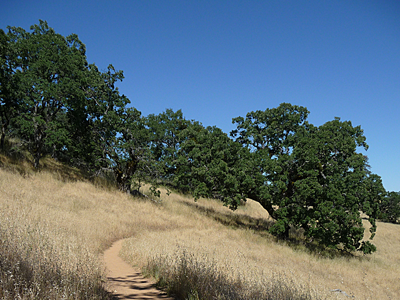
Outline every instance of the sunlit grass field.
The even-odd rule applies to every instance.
[[[146,273],[154,275],[162,287],[179,296],[187,292],[189,298],[194,299],[216,295],[222,299],[348,299],[346,295],[336,290],[340,290],[357,299],[400,299],[400,225],[378,223],[377,234],[373,241],[379,250],[375,253],[367,256],[358,255],[342,257],[319,254],[301,246],[278,241],[264,231],[270,221],[266,212],[255,202],[249,201],[234,213],[215,200],[201,199],[195,203],[192,198],[174,193],[169,196],[163,193],[159,202],[131,197],[103,184],[94,184],[84,180],[77,170],[67,168],[49,159],[42,161],[47,167],[37,174],[24,164],[8,165],[7,158],[1,157],[0,186],[0,299],[112,299],[105,289],[105,272],[101,254],[115,241],[125,238],[121,255],[127,261],[142,268]]]

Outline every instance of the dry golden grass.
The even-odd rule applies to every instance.
[[[166,218],[162,210],[151,202],[135,201],[127,195],[120,192],[97,188],[92,184],[80,181],[71,182],[59,180],[60,173],[51,173],[45,172],[28,174],[24,177],[19,174],[0,169],[0,274],[1,279],[0,290],[0,299],[15,299],[20,297],[24,299],[102,299],[108,297],[103,289],[104,271],[99,255],[116,240],[132,236],[139,232],[162,228],[168,230],[181,226]]]
[[[331,291],[338,289],[357,299],[396,299],[400,297],[399,271],[400,267],[400,225],[379,223],[377,234],[374,241],[379,249],[374,255],[366,256],[324,258],[303,249],[297,249],[277,242],[264,232],[245,228],[253,226],[236,226],[238,222],[234,222],[228,226],[222,225],[227,215],[248,215],[264,219],[268,224],[268,216],[257,203],[250,200],[245,207],[241,207],[235,212],[231,212],[216,201],[200,199],[193,210],[193,199],[175,195],[163,199],[165,209],[186,219],[187,228],[180,228],[163,232],[143,232],[128,240],[123,247],[123,258],[144,268],[148,261],[163,261],[167,265],[177,265],[184,255],[195,256],[194,262],[198,264],[211,265],[230,279],[240,278],[251,287],[268,286],[268,282],[274,282],[278,276],[282,285],[287,282],[296,287],[296,291],[316,299],[347,298],[344,294]]]
[[[365,257],[324,259],[301,248],[297,249],[276,241],[262,230],[269,224],[268,214],[257,203],[250,201],[233,213],[217,201],[201,199],[195,204],[191,198],[175,194],[168,197],[163,192],[161,205],[148,200],[135,199],[112,189],[97,187],[90,183],[79,180],[79,175],[66,177],[58,163],[48,161],[52,166],[52,173],[27,171],[22,166],[0,170],[0,299],[106,299],[110,296],[103,290],[104,272],[100,254],[115,241],[122,238],[130,238],[124,243],[122,256],[133,264],[143,267],[161,263],[172,268],[182,265],[182,259],[196,264],[205,275],[213,274],[241,286],[244,295],[249,295],[260,288],[297,294],[297,298],[328,299],[345,299],[345,295],[330,292],[334,289],[339,289],[358,299],[398,299],[400,295],[400,225],[379,223],[375,243],[379,250],[375,254]],[[260,293],[252,298],[261,299]]]

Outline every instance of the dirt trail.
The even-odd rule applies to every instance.
[[[140,272],[139,268],[133,268],[125,262],[118,256],[122,246],[123,240],[119,240],[110,247],[104,254],[104,259],[107,270],[107,284],[108,290],[114,294],[117,299],[166,299],[173,300],[173,298],[169,298],[166,294],[158,290],[154,286],[154,282],[142,276]]]

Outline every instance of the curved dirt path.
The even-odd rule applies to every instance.
[[[104,252],[104,260],[107,271],[107,289],[118,299],[163,299],[174,300],[165,294],[154,287],[154,282],[142,276],[139,268],[133,268],[125,262],[118,256],[122,246],[123,240],[119,240],[112,245],[109,249]]]

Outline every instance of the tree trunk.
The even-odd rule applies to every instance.
[[[33,154],[34,158],[34,168],[37,169],[39,168],[39,163],[40,159],[42,156],[42,147],[44,136],[44,135],[40,130],[36,130],[35,136],[34,139],[34,150],[32,154]]]
[[[0,141],[0,151],[4,151],[5,137],[5,135],[2,131]]]
[[[6,129],[8,126],[8,121],[7,121],[3,123],[1,129],[0,147],[0,151],[4,151],[5,150],[4,147],[5,143]]]
[[[37,169],[39,168],[39,164],[41,156],[40,150],[39,150],[35,153],[34,158],[34,168]]]
[[[289,238],[289,234],[290,228],[288,225],[285,229],[286,230],[282,233],[281,233],[279,237],[283,239],[287,239]]]

